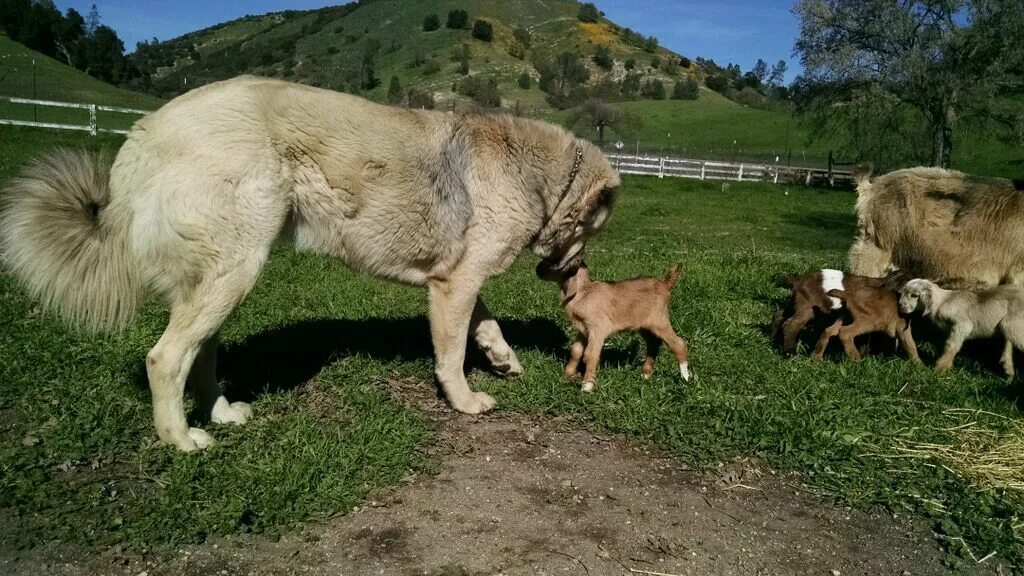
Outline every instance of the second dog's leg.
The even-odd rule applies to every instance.
[[[646,355],[642,370],[643,378],[649,378],[653,373],[656,363],[656,359],[659,352],[662,340],[649,331],[643,330],[641,333],[646,345]]]
[[[478,277],[472,270],[456,271],[448,280],[434,280],[428,283],[430,325],[436,361],[435,374],[450,404],[456,411],[469,414],[477,414],[491,410],[495,405],[494,399],[486,393],[471,391],[463,371],[469,325],[480,285]]]
[[[1003,353],[1001,359],[1001,363],[1005,373],[1008,378],[1013,378],[1015,375],[1014,358],[1013,360],[1014,350],[1014,346],[1012,341],[1007,336]]]
[[[470,332],[481,351],[485,354],[493,369],[503,376],[512,377],[521,375],[524,371],[515,353],[505,340],[498,324],[484,303],[482,299],[478,297],[472,313],[470,324]]]

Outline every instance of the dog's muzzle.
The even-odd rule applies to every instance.
[[[547,280],[556,280],[578,269],[583,259],[583,243],[577,243],[567,251],[559,257],[542,259],[536,269],[536,273],[539,278]]]

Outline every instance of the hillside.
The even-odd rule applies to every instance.
[[[115,87],[24,46],[0,34],[0,96],[29,98],[87,104],[91,103],[151,110],[158,108],[162,103],[161,99]],[[0,101],[0,117],[54,122],[87,123],[88,113],[84,110],[31,106]],[[116,125],[120,127],[130,123],[135,117],[100,112],[99,121],[102,126]],[[35,63],[35,70],[33,75],[33,59]]]
[[[643,78],[661,78],[670,84],[688,74],[699,74],[695,66],[679,67],[681,56],[663,48],[628,44],[624,30],[603,18],[594,24],[578,21],[579,3],[572,0],[511,0],[500,2],[477,0],[437,0],[410,2],[405,0],[365,0],[359,4],[308,11],[293,11],[246,17],[143,48],[135,57],[137,64],[153,72],[153,93],[169,96],[189,88],[244,72],[287,79],[343,91],[361,83],[368,59],[381,84],[364,92],[371,98],[384,101],[392,75],[398,78],[404,92],[411,88],[433,94],[440,106],[457,99],[452,85],[461,79],[457,51],[464,43],[470,46],[469,74],[494,78],[507,107],[519,102],[522,109],[540,113],[547,108],[542,91],[538,90],[535,64],[567,50],[582,55],[591,75],[591,86],[605,79],[622,79],[626,61],[632,59]],[[449,10],[460,8],[468,13],[468,26],[462,30],[445,27]],[[475,40],[470,29],[476,19],[486,20],[493,28],[493,41]],[[599,47],[606,47],[616,63],[609,71],[601,68],[591,60]],[[511,54],[522,44],[513,35],[517,25],[529,31],[530,40],[522,59]],[[424,31],[424,18],[435,13],[441,22],[438,30]],[[533,78],[531,89],[520,88],[517,81],[524,71]],[[651,67],[655,58],[671,66]]]

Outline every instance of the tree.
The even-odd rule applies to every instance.
[[[468,13],[464,10],[455,9],[457,10],[452,10],[448,13],[446,26],[451,29],[463,29],[467,27],[468,23]]]
[[[567,123],[570,129],[576,130],[582,128],[583,130],[596,129],[598,138],[598,146],[603,145],[605,130],[610,128],[621,135],[627,135],[635,125],[635,121],[631,116],[601,100],[590,98],[570,112],[567,118]]]
[[[767,79],[767,85],[774,87],[778,87],[783,85],[786,72],[788,68],[786,61],[780,59],[771,69]]]
[[[430,14],[424,18],[423,25],[423,30],[426,32],[437,31],[440,27],[440,23],[439,18],[437,14]]]
[[[400,79],[396,76],[392,76],[390,82],[387,97],[389,104],[397,105],[402,103],[403,99],[403,91],[401,86]]]
[[[621,94],[624,98],[629,99],[635,98],[640,90],[641,82],[641,75],[636,71],[628,71],[622,80],[620,87]]]
[[[552,59],[536,63],[540,78],[539,85],[540,89],[548,93],[550,102],[560,108],[568,107],[582,100],[585,95],[585,83],[589,80],[590,74],[589,70],[577,54],[566,51]]]
[[[523,47],[528,48],[530,47],[532,39],[531,34],[528,29],[521,25],[517,25],[513,30],[513,36]]]
[[[647,52],[652,53],[656,51],[659,45],[658,39],[653,36],[649,36],[644,40],[642,45],[642,49]]]
[[[429,92],[424,92],[414,89],[409,89],[407,98],[408,106],[411,108],[434,109],[435,105],[433,94]]]
[[[614,62],[611,52],[607,46],[599,46],[596,51],[595,55],[593,57],[593,62],[603,69],[608,70],[612,69]]]
[[[666,90],[662,81],[657,79],[649,79],[643,86],[641,89],[641,94],[643,97],[655,100],[662,100],[666,98]]]
[[[86,23],[85,34],[88,36],[92,36],[100,25],[100,17],[98,9],[95,3],[92,3],[90,11]]]
[[[589,3],[584,3],[580,6],[577,17],[579,21],[590,23],[595,23],[599,21],[601,14],[593,2],[587,2]]]
[[[903,128],[912,128],[917,119],[930,136],[932,165],[950,166],[954,133],[966,119],[998,122],[1020,130],[1024,109],[1024,43],[1020,40],[1024,22],[1024,5],[1018,0],[901,0],[798,0],[793,10],[802,23],[795,49],[806,72],[797,82],[797,101],[800,112],[819,120],[819,125],[826,121],[843,120],[847,134],[855,132],[855,123],[876,123],[877,118],[850,117],[849,113],[829,115],[828,111],[846,105],[847,111],[862,110],[869,114],[872,107],[894,111]]]
[[[757,81],[758,85],[765,83],[769,75],[768,64],[764,60],[759,58],[750,72]]]
[[[468,75],[470,70],[470,49],[469,45],[464,43],[461,47],[459,54],[459,65],[458,72],[462,75]]]
[[[479,19],[474,22],[472,30],[472,36],[477,39],[487,42],[491,42],[493,38],[493,28],[491,24],[485,20]]]
[[[380,84],[380,80],[376,78],[375,69],[375,58],[381,44],[375,39],[371,38],[366,41],[362,55],[360,71],[360,88],[363,90],[371,90]]]
[[[687,68],[687,69],[691,67],[691,60],[684,56],[680,58],[680,66],[683,68]]]
[[[519,87],[525,90],[530,89],[532,82],[532,77],[526,72],[522,72],[518,78],[518,83]]]
[[[687,78],[677,81],[674,86],[672,98],[674,99],[687,100],[696,100],[699,96],[699,85],[695,77],[688,75]]]

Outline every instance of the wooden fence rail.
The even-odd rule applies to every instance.
[[[621,173],[651,175],[662,177],[678,177],[705,180],[728,181],[754,181],[778,183],[801,183],[806,185],[826,183],[831,186],[853,184],[853,175],[850,171],[815,168],[784,166],[772,164],[738,163],[667,157],[642,156],[609,153],[607,156],[611,162]]]
[[[73,103],[12,97],[0,97],[0,101],[4,101],[14,104],[20,104],[75,109],[83,109],[89,111],[89,124],[76,124],[44,122],[0,118],[0,125],[10,125],[69,130],[87,131],[94,137],[100,132],[127,135],[127,130],[103,128],[98,125],[97,116],[97,111],[142,115],[146,115],[150,111],[129,108],[89,104]]]

